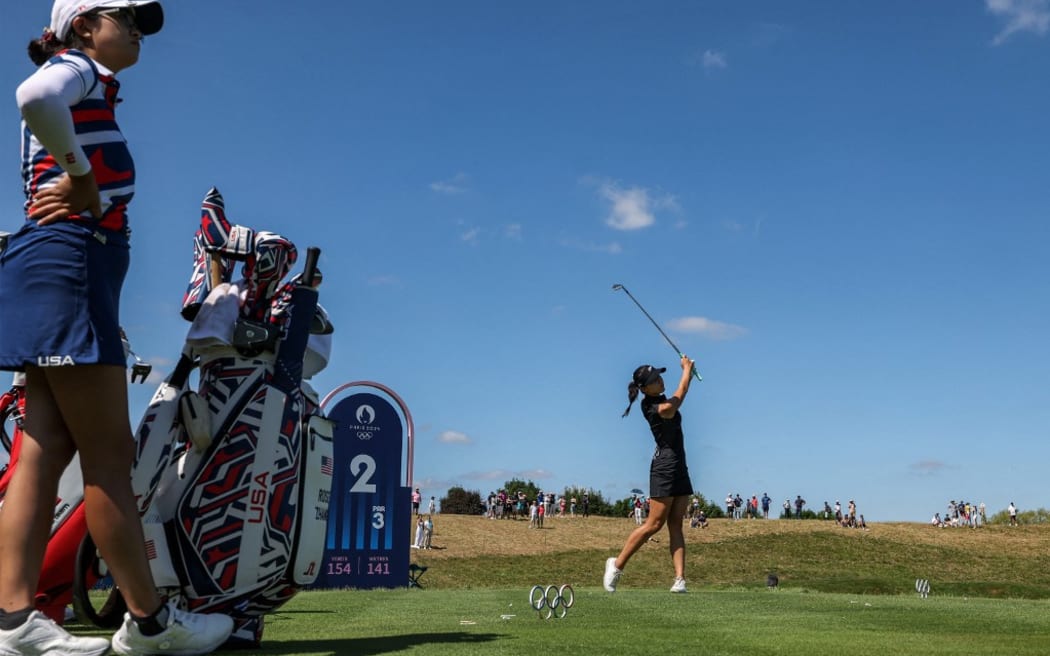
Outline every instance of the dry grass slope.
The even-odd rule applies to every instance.
[[[713,520],[707,529],[687,529],[687,577],[692,587],[764,587],[768,572],[777,572],[782,586],[817,591],[882,594],[913,593],[915,578],[928,578],[938,594],[985,597],[1050,598],[1050,526],[990,527],[979,529],[939,529],[915,523],[872,524],[869,530],[842,529],[829,522],[778,520]],[[529,529],[527,521],[489,520],[482,517],[439,515],[435,516],[434,550],[412,552],[412,561],[429,568],[422,582],[431,587],[443,589],[515,586],[567,582],[580,586],[599,586],[604,559],[617,553],[635,524],[630,520],[599,517],[548,519],[543,529]],[[635,556],[625,570],[623,587],[657,587],[671,584],[671,573],[665,530]]]

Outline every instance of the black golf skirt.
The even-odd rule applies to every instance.
[[[663,449],[657,451],[653,458],[650,469],[650,497],[656,498],[667,497],[688,496],[694,493],[684,455],[669,449]]]

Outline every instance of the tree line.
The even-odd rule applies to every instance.
[[[581,507],[583,496],[587,494],[589,501],[589,514],[610,517],[625,517],[630,515],[633,510],[633,496],[615,500],[607,499],[600,490],[575,486],[566,487],[560,491],[542,489],[531,480],[524,480],[513,478],[491,492],[505,491],[509,499],[515,501],[520,490],[529,501],[535,501],[541,491],[547,494],[554,493],[556,498],[563,495],[566,500],[576,497],[577,501],[577,513],[583,512]],[[477,515],[485,513],[487,493],[484,498],[479,490],[468,490],[460,486],[452,486],[440,500],[441,512],[451,514]],[[702,494],[696,492],[701,507],[709,517],[724,517],[724,512],[718,505],[708,502]]]

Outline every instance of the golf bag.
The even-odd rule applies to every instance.
[[[322,558],[332,475],[332,423],[321,414],[317,393],[304,381],[327,364],[332,328],[318,302],[317,248],[308,249],[303,274],[280,284],[297,258],[295,246],[281,236],[232,225],[226,220],[222,196],[213,188],[203,202],[201,227],[194,239],[194,269],[181,314],[193,322],[177,365],[155,393],[139,425],[132,485],[142,519],[150,566],[159,591],[191,611],[225,613],[235,619],[235,631],[227,646],[256,646],[262,638],[263,616],[279,607],[316,578]],[[88,600],[87,582],[105,571],[88,537],[79,553],[73,603],[79,615],[101,627],[118,623],[119,602],[97,612]],[[243,262],[242,280],[230,281],[237,261]],[[191,390],[190,377],[197,370],[199,383]]]

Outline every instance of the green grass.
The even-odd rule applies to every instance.
[[[939,529],[919,524],[874,524],[869,531],[842,529],[821,521],[720,521],[705,530],[687,529],[687,580],[697,589],[764,589],[767,573],[777,572],[785,589],[858,594],[905,594],[913,591],[915,578],[930,578],[937,595],[1020,599],[1050,599],[1050,526],[992,527],[976,531],[968,529]],[[431,567],[423,579],[434,589],[459,589],[473,587],[526,587],[540,580],[555,580],[581,586],[597,586],[605,557],[617,554],[634,522],[597,518],[584,521],[562,520],[541,531],[529,530],[524,522],[440,516],[435,542],[449,547],[435,552],[412,552],[413,561]],[[669,587],[671,576],[665,531],[632,558],[624,578],[628,587]]]
[[[430,567],[422,579],[425,589],[303,592],[267,619],[262,648],[218,653],[299,656],[366,654],[484,655],[609,654],[792,656],[835,655],[1045,655],[1050,646],[1050,526],[943,530],[917,524],[879,524],[868,531],[842,530],[817,521],[713,522],[710,529],[687,531],[689,594],[670,595],[671,571],[664,533],[641,549],[629,563],[617,593],[607,594],[598,587],[605,557],[615,554],[634,525],[619,519],[550,522],[543,531],[529,530],[526,523],[439,515],[433,551],[412,551],[412,561]],[[578,600],[565,619],[541,621],[528,605],[528,591],[534,583],[572,583]],[[917,576],[931,580],[931,597],[919,600],[913,588]],[[765,576],[771,570],[780,574],[781,591],[765,590]],[[74,632],[103,633],[72,626]]]
[[[565,619],[541,620],[528,604],[528,589],[327,591],[301,593],[268,620],[262,648],[251,653],[296,656],[391,654],[422,654],[440,656],[571,654],[663,654],[777,656],[851,655],[1045,655],[1050,644],[1050,601],[1000,600],[937,597],[856,595],[756,590],[699,590],[676,596],[663,589],[623,589],[612,595],[593,587],[577,590],[576,603]]]

